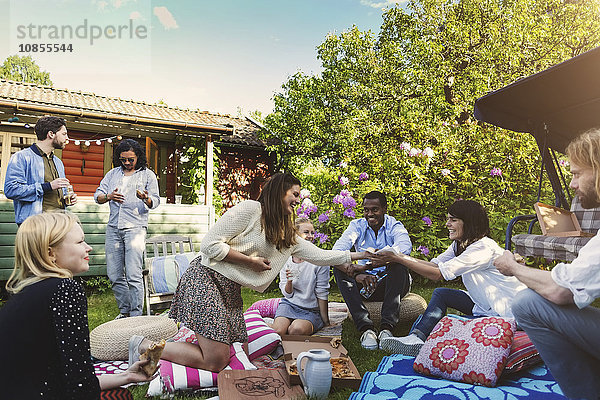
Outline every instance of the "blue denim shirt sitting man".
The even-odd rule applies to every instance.
[[[356,264],[345,264],[334,266],[334,275],[338,286],[352,316],[356,327],[361,333],[361,346],[371,350],[378,349],[378,342],[385,337],[393,337],[392,332],[399,320],[400,301],[410,290],[411,278],[406,267],[396,263],[389,263],[381,265],[370,264],[365,259]],[[385,195],[377,190],[366,194],[363,200],[364,217],[352,221],[342,235],[333,246],[333,250],[349,250],[353,248],[357,251],[376,251],[387,247],[398,253],[410,254],[413,245],[403,224],[387,214],[387,200]],[[383,301],[379,337],[375,332],[375,328],[363,301]],[[360,291],[361,287],[367,291],[363,296]]]

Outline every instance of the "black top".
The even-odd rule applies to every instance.
[[[29,286],[10,298],[6,304],[0,308],[0,399],[18,399],[22,400],[35,399],[98,399],[100,390],[99,383],[95,375],[90,353],[89,334],[87,319],[87,302],[83,288],[79,283],[71,279],[49,278]]]

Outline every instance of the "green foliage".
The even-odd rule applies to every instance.
[[[182,202],[185,204],[198,204],[200,191],[204,191],[206,158],[205,138],[184,136],[177,136],[177,155],[178,165],[177,169],[178,189],[177,194],[182,195]],[[213,166],[213,176],[218,180],[219,172],[219,148],[214,146]],[[218,190],[213,190],[213,204],[218,214],[222,210],[223,206]]]
[[[106,276],[92,276],[88,277],[83,277],[79,278],[81,281],[85,289],[87,294],[98,293],[103,293],[111,290],[112,286],[109,280]]]
[[[45,71],[41,71],[40,68],[30,56],[25,56],[21,57],[17,55],[14,55],[7,58],[0,67],[0,78],[16,81],[40,84],[41,85],[52,86],[52,82],[49,73]]]
[[[416,246],[425,246],[436,252],[446,246],[444,224],[446,209],[456,198],[474,199],[482,203],[489,212],[493,238],[501,242],[507,222],[517,214],[531,213],[536,199],[541,157],[531,134],[511,132],[477,122],[471,116],[474,100],[490,91],[586,51],[600,43],[600,0],[571,2],[552,0],[481,1],[477,0],[417,0],[385,12],[379,36],[353,27],[338,35],[328,35],[316,51],[324,69],[318,75],[294,74],[283,84],[282,91],[274,96],[275,111],[264,119],[267,129],[280,141],[273,147],[281,156],[283,166],[302,177],[303,185],[311,190],[320,213],[332,206],[326,204],[339,191],[338,176],[343,174],[355,182],[359,173],[366,172],[371,180],[353,186],[353,194],[360,204],[361,195],[370,189],[382,190],[389,197],[389,213],[404,222]],[[338,236],[349,221],[333,218],[325,229]],[[543,184],[542,199],[552,203],[552,193],[548,184]],[[421,219],[427,215],[434,224],[426,228]],[[349,166],[345,170],[336,167],[343,161]]]

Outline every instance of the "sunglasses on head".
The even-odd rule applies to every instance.
[[[119,158],[120,162],[124,163],[126,162],[133,163],[135,160],[135,158]]]

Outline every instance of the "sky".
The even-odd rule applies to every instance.
[[[380,32],[383,9],[396,6],[399,0],[63,0],[0,0],[0,18],[0,62],[10,55],[31,55],[42,70],[49,71],[54,87],[152,103],[162,101],[171,106],[235,115],[245,115],[258,110],[263,116],[273,110],[272,98],[289,76],[299,71],[309,74],[321,72],[316,49],[329,33],[339,34],[355,25],[362,31]],[[51,51],[41,52],[41,44],[50,45]]]

